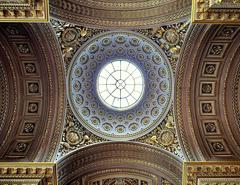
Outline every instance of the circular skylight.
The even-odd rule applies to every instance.
[[[116,60],[109,63],[103,67],[99,73],[97,81],[97,89],[98,95],[103,103],[110,108],[120,111],[126,110],[131,108],[137,104],[140,100],[143,94],[144,88],[144,79],[142,74],[140,70],[137,66],[130,62],[126,60]]]

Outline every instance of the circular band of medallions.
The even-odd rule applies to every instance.
[[[143,184],[166,184],[171,184],[176,185],[181,184],[182,168],[182,163],[181,159],[166,151],[155,147],[144,144],[133,142],[107,142],[88,146],[77,150],[64,157],[57,162],[58,172],[58,184],[63,185],[67,184],[74,185],[79,185],[94,184],[94,182],[106,180],[111,181],[117,180],[117,178],[126,179],[126,181],[143,181]]]
[[[154,26],[154,27],[158,26],[162,24],[168,24],[172,22],[180,20],[189,17],[191,12],[191,0],[174,0],[176,1],[168,0],[161,1],[157,0],[145,0],[125,1],[105,0],[101,1],[95,0],[81,0],[77,1],[69,0],[54,0],[50,2],[50,12],[53,17],[60,19],[80,25],[84,25],[88,27],[99,28],[128,28],[148,28]]]
[[[52,28],[49,24],[6,24],[2,23],[0,26],[0,82],[1,89],[0,94],[0,161],[50,161],[55,159],[56,149],[60,140],[63,125],[65,106],[65,77],[62,59],[61,51],[59,47]]]
[[[106,32],[97,36],[81,47],[74,57],[70,66],[67,79],[68,83],[68,97],[70,105],[75,115],[83,126],[84,126],[95,134],[102,137],[113,140],[127,140],[139,137],[149,132],[157,126],[164,118],[169,109],[172,100],[173,82],[171,67],[162,50],[152,41],[141,35],[133,32],[117,31]],[[119,111],[111,110],[102,103],[97,94],[96,89],[96,82],[99,71],[109,62],[121,59],[131,61],[141,70],[144,76],[145,86],[144,93],[139,103],[129,110],[125,111]]]
[[[239,139],[240,135],[239,110],[239,91],[240,67],[239,63],[240,57],[240,45],[239,41],[240,37],[240,30],[239,26],[226,25],[222,26],[193,25],[191,26],[184,46],[180,58],[176,76],[175,100],[176,102],[176,124],[180,142],[182,146],[186,158],[190,160],[235,160],[240,158],[240,143]]]

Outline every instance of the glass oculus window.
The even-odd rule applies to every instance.
[[[144,78],[142,73],[140,69],[136,65],[129,61],[125,60],[114,60],[103,67],[100,71],[97,78],[97,91],[98,95],[103,103],[108,107],[115,110],[122,111],[127,110],[133,107],[140,101],[144,91]]]

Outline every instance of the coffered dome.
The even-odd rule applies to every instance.
[[[157,126],[165,117],[169,109],[172,98],[172,90],[173,80],[171,68],[167,58],[161,49],[154,42],[139,34],[128,31],[114,31],[110,32],[106,32],[97,36],[89,41],[80,48],[73,59],[68,74],[68,96],[70,105],[75,115],[82,125],[98,136],[112,140],[128,140],[137,138],[149,132]]]

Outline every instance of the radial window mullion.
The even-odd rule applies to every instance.
[[[144,85],[143,83],[144,79],[142,74],[139,68],[134,64],[128,61],[124,60],[117,60],[109,63],[105,66],[103,68],[100,72],[98,76],[97,84],[98,94],[100,98],[105,105],[109,107],[120,111],[128,109],[136,105],[141,98],[144,90]],[[102,71],[107,76],[101,75]],[[104,93],[104,98],[102,97],[101,93]],[[100,89],[105,90],[103,91],[99,91]],[[101,81],[99,81],[101,77]]]

